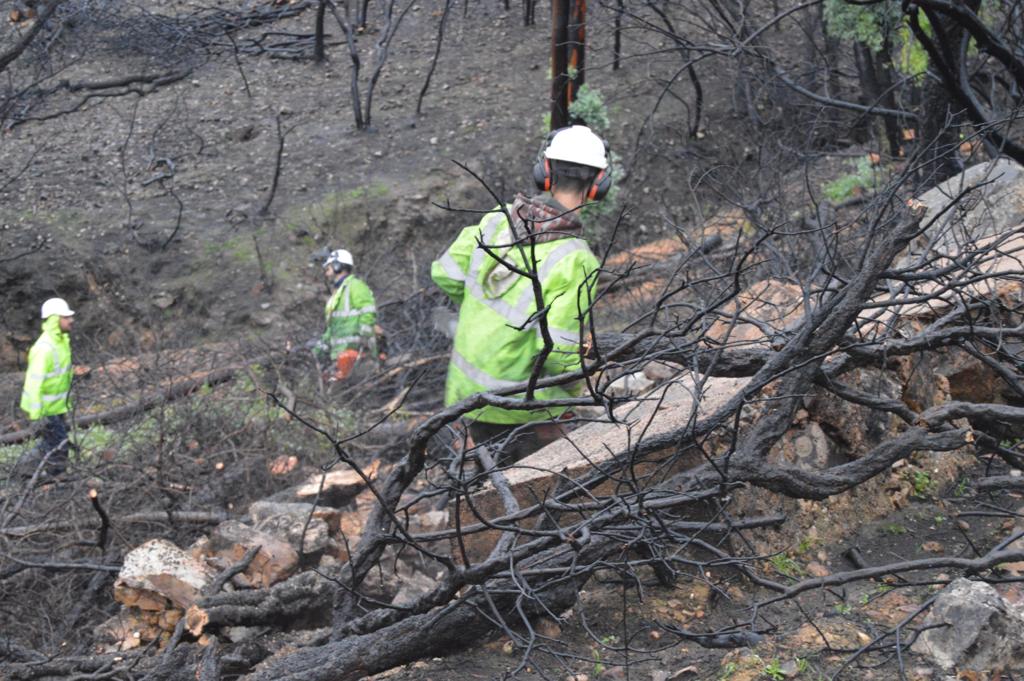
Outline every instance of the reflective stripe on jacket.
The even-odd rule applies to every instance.
[[[376,354],[374,328],[376,321],[376,310],[374,296],[367,284],[356,277],[348,275],[330,297],[325,308],[325,330],[322,340],[324,346],[330,354],[330,359],[335,360],[340,353],[348,349],[366,349]]]
[[[544,306],[548,306],[547,325],[554,347],[542,366],[542,378],[576,370],[580,367],[579,346],[581,325],[592,302],[599,262],[582,238],[568,237],[530,245],[524,241],[521,248],[512,245],[513,238],[503,212],[489,213],[479,224],[465,228],[444,254],[432,264],[431,278],[459,307],[459,316],[447,378],[445,402],[449,406],[476,393],[505,388],[528,380],[544,344],[536,314],[538,306],[530,279],[513,272],[479,246],[479,241],[519,270],[536,270],[540,279]],[[501,409],[489,406],[467,413],[468,417],[487,423],[516,424],[555,418],[567,410],[563,407],[534,411]],[[579,395],[581,384],[559,386],[535,391],[536,399],[555,399]]]
[[[71,351],[69,335],[60,330],[60,316],[53,315],[45,320],[42,325],[43,332],[30,349],[20,405],[21,409],[26,412],[31,420],[37,420],[44,417],[67,413],[70,408],[69,394],[72,378]]]

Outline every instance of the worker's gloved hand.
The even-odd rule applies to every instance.
[[[355,349],[348,349],[341,352],[338,356],[335,365],[333,380],[345,380],[350,376],[356,363],[360,357],[359,351]]]

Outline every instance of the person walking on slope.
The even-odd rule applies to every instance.
[[[611,186],[607,144],[586,126],[577,125],[550,132],[534,166],[534,179],[539,189],[550,193],[528,198],[520,193],[506,209],[513,225],[499,208],[491,212],[478,224],[465,228],[440,258],[432,263],[431,278],[458,305],[458,316],[446,385],[445,402],[447,407],[477,393],[500,389],[528,381],[546,345],[536,311],[546,308],[547,331],[554,345],[542,363],[541,378],[580,369],[580,337],[593,298],[599,262],[581,236],[582,224],[577,210],[586,202],[603,198]],[[499,466],[513,463],[564,434],[557,421],[568,410],[564,407],[522,410],[486,406],[467,413],[469,432],[475,444],[500,443]],[[534,396],[537,400],[565,398],[578,395],[583,387],[580,383],[537,389]],[[539,279],[543,302],[539,307],[531,280],[519,272],[535,272]]]
[[[70,336],[74,313],[63,298],[50,298],[41,307],[42,333],[29,350],[27,366],[20,406],[32,421],[42,421],[41,441],[21,462],[22,474],[30,477],[41,462],[45,461],[45,472],[53,476],[63,473],[68,463],[68,433],[64,415],[70,410],[70,390],[72,379]]]
[[[366,283],[352,274],[354,263],[351,253],[343,248],[330,252],[323,264],[324,275],[332,292],[325,307],[325,331],[318,347],[323,355],[329,358],[334,369],[329,378],[336,380],[343,380],[349,377],[358,361],[367,354],[381,363],[386,359],[385,350],[378,345],[378,334],[383,335],[376,323],[376,308],[373,293]]]

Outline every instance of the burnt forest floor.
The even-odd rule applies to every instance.
[[[642,583],[607,572],[588,583],[576,605],[558,621],[547,619],[532,623],[535,649],[525,660],[522,647],[532,634],[526,627],[515,627],[513,636],[495,633],[486,643],[451,655],[413,663],[373,677],[395,681],[438,681],[500,678],[513,673],[518,679],[573,681],[606,679],[736,681],[847,679],[887,681],[900,678],[900,666],[910,681],[942,681],[951,677],[906,649],[898,657],[893,650],[894,627],[914,614],[952,578],[948,571],[927,570],[808,592],[794,601],[759,609],[756,627],[765,638],[752,647],[712,650],[673,635],[673,627],[697,634],[751,622],[751,605],[774,595],[733,572],[717,570],[700,575],[681,573],[674,587],[661,586],[649,571]],[[1024,525],[1022,495],[1013,492],[969,496],[967,481],[986,472],[980,462],[945,489],[936,489],[928,478],[917,477],[918,494],[879,520],[857,525],[846,539],[826,545],[809,538],[794,537],[791,548],[757,562],[762,575],[782,583],[898,561],[953,556],[969,558],[980,556]],[[1024,567],[1016,563],[996,572],[997,590],[1013,603],[1024,599],[1018,580]],[[924,612],[908,622],[901,633],[905,643],[924,619]],[[870,643],[879,651],[862,653]]]
[[[0,141],[0,429],[7,433],[27,426],[17,406],[25,352],[38,333],[37,306],[49,295],[64,295],[79,313],[74,342],[76,363],[95,367],[123,361],[138,362],[106,383],[93,376],[77,388],[82,414],[122,406],[171,379],[215,368],[224,360],[206,351],[227,344],[232,362],[318,336],[325,290],[310,254],[326,246],[351,248],[358,271],[374,289],[395,357],[411,361],[446,351],[445,341],[429,328],[428,309],[442,298],[429,284],[429,264],[464,225],[478,221],[478,215],[444,207],[488,210],[496,201],[480,182],[453,161],[467,164],[503,201],[531,188],[530,168],[544,131],[549,36],[543,23],[524,29],[519,15],[486,2],[453,14],[421,117],[413,111],[433,50],[440,5],[422,1],[407,13],[375,93],[371,130],[355,130],[348,91],[350,63],[344,45],[331,45],[325,64],[218,52],[204,56],[187,78],[146,95],[95,100],[73,114],[14,127]],[[323,440],[284,416],[264,390],[283,385],[295,396],[299,409],[316,408],[335,434],[353,430],[357,411],[382,407],[407,387],[401,382],[317,393],[308,357],[296,371],[272,369],[231,386],[203,390],[186,406],[159,410],[131,426],[97,430],[87,448],[92,458],[64,482],[40,491],[40,515],[58,515],[92,488],[119,490],[112,511],[208,505],[234,512],[272,489],[298,482],[332,453]],[[647,123],[647,116],[663,87],[657,70],[672,74],[680,62],[664,38],[626,34],[622,70],[610,69],[610,16],[595,2],[589,31],[588,81],[604,94],[611,123],[607,136],[618,157],[616,205],[590,226],[595,252],[606,249],[620,210],[626,210],[613,251],[665,236],[698,239],[705,220],[723,206],[758,194],[763,178],[743,175],[756,166],[749,119],[735,107],[731,66],[708,61],[702,67],[706,100],[700,136],[686,139],[687,107],[670,101]],[[521,651],[504,636],[446,658],[413,663],[385,675],[395,679],[492,678],[518,669],[519,678],[623,677],[655,680],[657,671],[698,679],[770,678],[771,664],[800,664],[799,679],[836,669],[846,653],[823,653],[820,638],[793,642],[807,620],[788,604],[763,615],[775,632],[753,651],[724,653],[677,642],[664,624],[701,631],[749,618],[749,588],[734,575],[711,575],[707,582],[680,577],[676,587],[617,583],[615,574],[601,574],[559,627],[573,658],[564,663],[542,653],[521,667]],[[762,566],[780,580],[805,574],[812,562],[831,572],[849,569],[841,554],[856,545],[868,561],[973,551],[964,534],[982,551],[1005,535],[1004,519],[956,518],[982,501],[927,487],[908,507],[858,530],[840,546],[805,545],[795,536],[791,554]],[[839,649],[853,648],[885,626],[879,618],[921,601],[931,588],[879,583],[852,587],[843,599],[817,592],[802,599],[813,621],[836,626]],[[122,48],[87,52],[62,74],[67,80],[100,79],[166,65],[167,56]],[[406,405],[410,422],[439,406],[443,361],[420,380]],[[278,122],[284,135],[280,182],[267,216],[259,213],[269,194],[279,141]],[[269,475],[266,462],[295,452],[301,466],[283,477]],[[274,24],[272,31],[310,32],[313,18],[310,11]],[[187,14],[198,4],[139,2],[150,11]],[[893,662],[876,670],[854,670],[848,678],[893,679]],[[1015,511],[1019,500],[1005,493],[984,501]],[[109,614],[99,607],[82,620],[82,632]],[[180,527],[171,538],[185,546],[197,532]],[[381,455],[371,444],[354,454],[363,463]],[[154,180],[166,167],[155,159],[173,160],[173,179]],[[781,118],[781,105],[767,101],[763,116]],[[67,594],[49,594],[40,603],[66,605]],[[236,33],[238,42],[267,30],[257,26]],[[826,173],[845,173],[844,151]],[[372,24],[360,45],[380,37]],[[714,167],[723,177],[701,185]],[[72,102],[54,100],[47,113]],[[19,618],[14,601],[6,621]],[[124,543],[147,538],[143,529]],[[627,638],[631,662],[623,666]]]

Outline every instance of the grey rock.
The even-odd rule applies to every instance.
[[[312,505],[301,503],[281,503],[262,501],[251,505],[249,511],[257,530],[279,538],[287,542],[293,549],[302,554],[311,554],[324,550],[329,542],[329,528],[325,520],[311,515],[315,509]]]
[[[433,328],[444,335],[448,338],[454,338],[458,321],[456,312],[446,307],[437,306],[431,310],[432,322]]]
[[[660,361],[653,361],[644,366],[643,373],[646,378],[652,381],[656,384],[661,384],[673,378],[683,372],[685,368],[675,363]]]
[[[922,655],[944,670],[989,671],[996,668],[1019,669],[1024,659],[1024,613],[1000,596],[991,585],[960,578],[953,582],[939,594],[923,626],[948,625],[927,629],[914,644],[912,650]]]
[[[419,571],[410,571],[410,572],[400,576],[401,582],[397,593],[391,603],[397,606],[406,606],[411,604],[417,599],[431,591],[437,584],[438,581]]]
[[[633,396],[642,394],[654,386],[654,381],[649,378],[642,372],[638,372],[624,375],[614,380],[608,387],[606,391],[608,395],[619,397]]]
[[[817,389],[806,403],[807,409],[828,434],[838,452],[847,460],[857,459],[896,434],[902,421],[893,415],[886,416],[877,411],[850,402],[825,389]],[[893,372],[870,368],[858,368],[844,375],[843,382],[876,398],[898,401],[903,397],[903,388]]]
[[[260,531],[234,520],[229,520],[217,526],[210,535],[207,550],[229,565],[239,561],[248,549],[256,546],[260,548],[244,575],[250,581],[266,587],[285,579],[294,573],[298,567],[298,554],[288,542],[271,533]]]
[[[959,252],[962,244],[1009,230],[1024,222],[1024,168],[1007,158],[994,161],[975,165],[926,192],[918,198],[928,209],[921,223],[926,224],[941,213],[954,199],[967,189],[975,187],[956,208],[943,214],[927,232],[912,243],[911,250],[924,253],[929,247],[946,252]]]
[[[816,421],[808,421],[802,428],[789,430],[769,452],[769,461],[776,463],[784,462],[806,470],[823,470],[843,463],[847,461]]]

